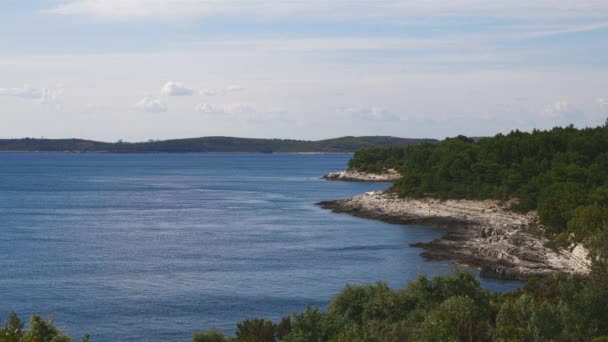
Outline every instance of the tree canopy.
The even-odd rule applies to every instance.
[[[429,278],[423,275],[400,290],[392,290],[384,283],[345,287],[342,292],[335,296],[326,310],[308,307],[302,312],[286,316],[278,326],[259,318],[238,322],[234,337],[212,340],[197,339],[198,333],[193,336],[193,341],[260,341],[264,342],[377,341],[595,341],[606,341],[608,334],[608,265],[604,263],[595,263],[589,279],[573,278],[561,279],[557,277],[531,280],[521,289],[511,293],[502,294],[492,293],[482,288],[476,277],[470,272],[458,270],[452,275]],[[608,237],[603,242],[603,254],[608,250]]]
[[[535,130],[529,133],[514,131],[506,135],[499,134],[488,138],[473,139],[462,136],[447,139],[435,144],[424,144],[399,147],[366,149],[356,153],[349,164],[351,168],[367,172],[375,172],[388,168],[398,168],[402,176],[390,189],[402,197],[416,197],[429,196],[441,198],[494,199],[517,199],[512,209],[522,211],[537,210],[541,220],[553,235],[581,241],[589,238],[592,233],[597,231],[606,223],[608,208],[608,129],[602,127],[579,129],[569,126],[545,131]]]

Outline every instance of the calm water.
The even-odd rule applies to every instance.
[[[216,327],[232,334],[236,321],[256,316],[276,319],[292,311],[301,311],[306,304],[324,306],[347,283],[358,284],[384,280],[397,289],[421,273],[440,274],[451,272],[448,262],[428,262],[419,257],[420,250],[408,247],[410,243],[434,239],[441,235],[440,229],[393,225],[327,212],[313,205],[318,201],[339,198],[386,187],[382,184],[328,182],[317,179],[322,174],[345,167],[349,155],[258,155],[182,154],[126,155],[81,154],[0,154],[0,314],[3,320],[12,309],[26,317],[33,313],[54,314],[56,323],[77,337],[89,331],[96,341],[171,341],[187,341],[193,331]],[[509,290],[519,283],[484,280],[484,286],[494,290]]]

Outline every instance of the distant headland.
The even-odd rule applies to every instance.
[[[128,143],[123,141],[112,143],[80,139],[36,139],[32,138],[14,139],[0,139],[0,152],[63,152],[82,153],[86,152],[101,153],[352,153],[363,148],[378,147],[401,146],[427,142],[437,142],[433,139],[418,139],[400,138],[388,136],[366,136],[356,137],[350,136],[316,141],[284,139],[262,139],[215,136],[207,137]]]

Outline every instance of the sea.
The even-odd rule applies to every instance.
[[[0,158],[0,316],[4,322],[12,310],[26,320],[33,314],[49,317],[77,340],[87,332],[94,341],[189,341],[193,332],[216,328],[233,335],[238,321],[255,317],[277,320],[292,312],[300,312],[308,305],[324,308],[345,285],[385,282],[397,290],[423,274],[431,276],[451,273],[456,266],[448,261],[425,261],[410,244],[441,237],[443,229],[389,224],[330,212],[315,205],[318,201],[338,199],[390,187],[387,183],[338,182],[321,180],[323,174],[345,168],[351,156],[346,154],[81,154],[59,153],[1,153]],[[481,279],[482,286],[493,291],[510,291],[522,286],[517,282]]]

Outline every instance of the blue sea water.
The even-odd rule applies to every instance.
[[[329,182],[318,179],[321,174],[344,168],[350,155],[194,154],[86,154],[0,153],[0,314],[4,319],[13,309],[26,319],[30,314],[54,315],[57,324],[76,337],[90,332],[94,341],[188,341],[193,331],[216,327],[232,335],[237,321],[253,317],[276,319],[293,311],[300,311],[307,305],[324,307],[345,285],[384,281],[394,288],[400,288],[420,274],[436,275],[450,273],[453,267],[449,262],[425,261],[409,243],[432,240],[442,235],[442,230],[426,227],[392,225],[329,212],[316,207],[314,203],[389,187],[382,183]],[[518,287],[520,283],[481,279],[483,285],[491,290],[504,291]]]

